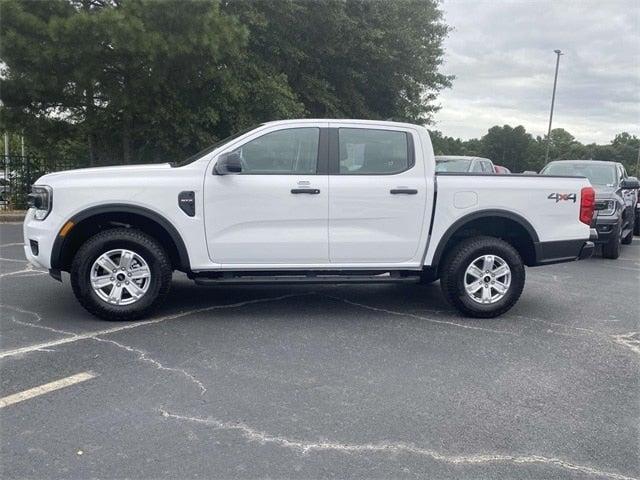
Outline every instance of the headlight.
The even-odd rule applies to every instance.
[[[53,193],[51,187],[47,186],[33,186],[31,194],[28,195],[28,205],[35,210],[34,217],[37,220],[44,220],[48,215],[52,209],[53,197]]]
[[[617,206],[617,202],[614,200],[602,200],[597,202],[598,206],[598,215],[603,216],[610,216],[614,214],[616,210]]]

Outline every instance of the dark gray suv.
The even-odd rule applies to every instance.
[[[587,160],[562,160],[550,162],[539,174],[578,176],[587,177],[596,191],[596,212],[595,225],[598,235],[597,244],[603,245],[603,257],[615,259],[619,256],[621,244],[631,244],[633,237],[636,205],[638,200],[638,190],[640,184],[637,178],[628,176],[624,167],[621,163],[605,161]]]

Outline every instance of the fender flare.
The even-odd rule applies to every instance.
[[[454,222],[445,232],[441,238],[437,246],[430,267],[437,268],[444,252],[445,247],[453,235],[461,228],[465,225],[471,222],[482,218],[495,217],[508,219],[516,222],[526,230],[535,246],[539,241],[539,237],[530,222],[520,215],[507,210],[495,209],[487,209],[473,212],[463,216]]]
[[[179,265],[176,266],[181,270],[186,271],[190,271],[190,263],[188,253],[184,242],[181,236],[175,227],[166,218],[152,210],[144,207],[127,204],[119,204],[115,203],[96,206],[88,208],[77,213],[67,220],[73,222],[74,226],[92,216],[111,213],[130,213],[139,215],[158,224],[168,233],[175,245],[178,253]],[[66,236],[62,236],[58,233],[53,244],[50,263],[53,270],[59,270],[62,266],[62,254],[64,250],[66,240]]]

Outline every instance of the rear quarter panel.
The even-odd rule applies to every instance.
[[[431,236],[427,248],[424,265],[431,265],[438,244],[450,227],[458,220],[470,214],[486,210],[500,210],[518,215],[527,221],[534,229],[540,242],[583,239],[588,240],[591,227],[579,221],[581,188],[590,185],[587,179],[574,177],[528,176],[514,175],[436,175],[437,198]],[[552,194],[575,194],[575,201],[570,198],[557,196]]]

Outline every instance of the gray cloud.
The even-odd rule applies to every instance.
[[[538,0],[532,1],[480,0],[444,0],[443,7],[447,23],[454,28],[445,44],[446,51],[444,73],[456,75],[452,88],[442,93],[439,99],[443,109],[435,115],[435,127],[447,135],[465,138],[479,137],[495,124],[523,125],[533,135],[545,135],[547,127],[555,64],[554,49],[561,48],[565,54],[561,58],[553,126],[565,128],[583,142],[606,143],[623,130],[640,136],[640,0]]]

